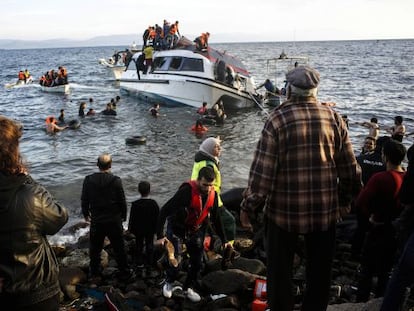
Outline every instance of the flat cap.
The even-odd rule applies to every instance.
[[[308,66],[299,66],[289,71],[286,76],[287,82],[298,88],[306,90],[316,88],[318,85],[320,80],[320,76],[319,72],[312,68]]]

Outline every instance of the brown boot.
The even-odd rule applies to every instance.
[[[174,267],[178,267],[178,262],[176,258],[175,257],[175,249],[173,243],[171,243],[167,238],[166,241],[164,243],[164,247],[167,253],[167,256],[169,264]]]

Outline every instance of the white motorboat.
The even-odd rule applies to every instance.
[[[252,99],[256,94],[254,80],[240,60],[225,52],[221,52],[210,47],[203,51],[198,51],[193,42],[185,38],[181,38],[174,49],[155,51],[153,57],[153,64],[147,74],[141,73],[142,65],[139,60],[141,53],[135,54],[126,71],[122,73],[119,87],[129,93],[152,101],[156,101],[168,105],[186,105],[200,108],[203,102],[207,102],[209,107],[222,100],[225,109],[235,109],[253,107],[257,103]]]
[[[33,81],[33,80],[32,76],[30,76],[25,80],[17,80],[17,82],[10,83],[4,84],[5,88],[12,88],[27,85],[32,83]]]
[[[104,66],[110,71],[111,71],[115,79],[116,80],[120,80],[122,73],[125,71],[126,67],[123,63],[124,62],[119,62],[115,63],[112,57],[108,60],[108,61],[103,58],[99,59],[99,64],[100,64]]]
[[[134,42],[129,46],[129,50],[133,53],[136,53],[140,51],[141,51],[141,50],[135,42]]]
[[[68,94],[70,91],[70,84],[68,83],[66,84],[64,84],[52,86],[42,86],[41,84],[41,90],[45,92],[55,93],[59,93]]]

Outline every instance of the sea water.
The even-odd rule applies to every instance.
[[[259,108],[228,112],[228,118],[223,126],[211,126],[203,138],[197,137],[189,130],[197,118],[196,109],[188,106],[170,108],[161,106],[161,117],[153,118],[148,111],[153,103],[141,101],[122,92],[109,71],[98,63],[99,58],[108,58],[116,51],[126,47],[82,47],[76,48],[16,50],[0,50],[0,113],[24,123],[24,134],[21,141],[21,152],[28,163],[32,176],[44,186],[70,210],[69,224],[54,237],[54,241],[67,241],[76,238],[64,229],[82,220],[80,200],[83,179],[87,175],[97,171],[96,160],[101,153],[108,152],[113,155],[113,173],[122,177],[129,208],[131,202],[138,198],[137,183],[144,179],[151,183],[151,195],[162,206],[174,193],[182,182],[190,177],[195,153],[204,137],[220,135],[223,140],[221,161],[222,183],[223,191],[238,187],[245,187],[254,150],[267,114]],[[348,116],[350,123],[349,133],[357,154],[369,130],[355,124],[377,116],[381,127],[393,126],[393,116],[402,115],[408,132],[414,132],[414,40],[373,40],[362,41],[292,42],[211,44],[216,48],[236,56],[242,60],[258,84],[269,78],[276,78],[266,65],[268,59],[278,57],[283,51],[289,56],[309,56],[311,65],[322,74],[318,97],[323,101],[335,102],[337,111]],[[44,72],[62,65],[67,68],[71,85],[71,93],[67,95],[42,92],[37,84],[8,89],[3,85],[15,81],[19,70],[29,69],[36,81]],[[80,128],[51,135],[45,133],[45,118],[50,115],[58,116],[61,109],[65,109],[66,120],[76,119],[80,101],[87,101],[87,109],[92,108],[99,112],[103,110],[108,102],[118,95],[122,96],[117,108],[118,115],[114,117],[98,115],[82,118]],[[146,136],[146,144],[131,146],[125,144],[125,138],[134,135]],[[403,140],[408,148],[414,140],[414,135]],[[278,88],[283,87],[283,79],[277,79]],[[88,103],[88,98],[93,98],[93,103]],[[381,131],[381,135],[387,135],[386,131]]]

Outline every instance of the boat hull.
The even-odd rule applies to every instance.
[[[147,72],[140,55],[134,55],[135,61],[130,63],[120,80],[120,88],[132,95],[137,95],[146,99],[173,106],[186,105],[193,107],[200,107],[204,101],[210,107],[222,100],[225,110],[255,107],[255,102],[252,97],[255,92],[255,83],[241,62],[229,54],[219,52],[210,48],[206,51],[196,51],[191,41],[179,48],[154,52],[152,65]],[[148,74],[141,73],[142,70]],[[136,70],[140,71],[139,76]]]
[[[70,84],[62,84],[64,85],[59,85],[51,87],[41,86],[41,90],[45,92],[54,93],[59,93],[68,94],[70,91]]]
[[[254,103],[247,92],[240,91],[222,84],[213,82],[208,83],[198,80],[182,79],[184,80],[144,79],[134,81],[121,79],[121,88],[127,91],[129,94],[138,96],[138,97],[155,101],[171,106],[175,106],[186,105],[194,107],[199,107],[204,102],[211,103],[215,103],[222,99],[225,109],[236,109],[253,107]]]
[[[24,86],[32,83],[33,82],[33,78],[30,76],[26,81],[22,80],[18,80],[17,82],[5,84],[5,88],[10,88]]]
[[[115,79],[116,80],[120,80],[123,72],[126,70],[126,66],[122,65],[116,65],[108,63],[105,59],[100,59],[99,62],[102,65],[110,72],[111,72]]]

